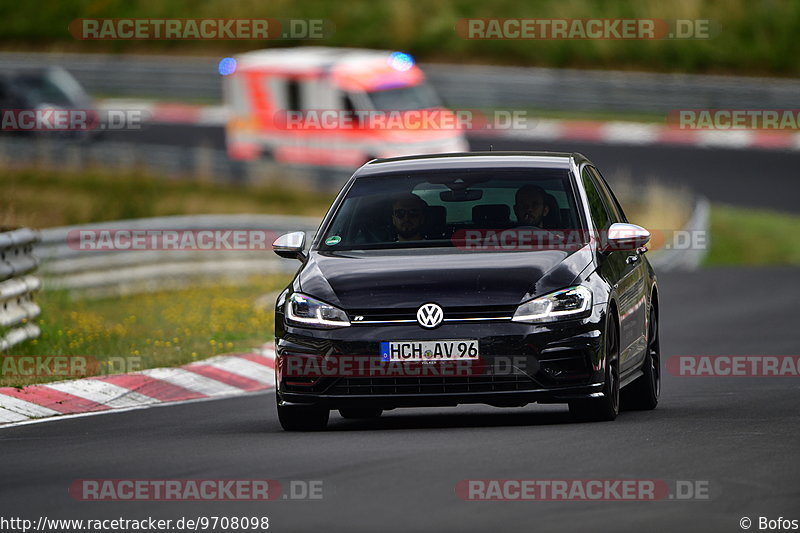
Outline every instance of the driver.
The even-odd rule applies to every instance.
[[[396,199],[392,205],[392,218],[393,226],[397,236],[397,241],[416,241],[424,239],[423,229],[425,224],[425,216],[428,206],[426,202],[419,197],[413,194],[409,194]]]
[[[549,212],[549,208],[546,204],[545,199],[546,192],[541,187],[531,184],[527,184],[522,187],[516,192],[514,210],[517,220],[518,226],[530,226],[542,228],[543,219]]]

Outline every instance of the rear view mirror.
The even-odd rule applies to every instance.
[[[462,202],[475,201],[481,199],[483,195],[483,191],[478,189],[464,189],[460,190],[454,190],[444,191],[440,193],[440,199],[445,202]]]
[[[646,245],[649,241],[651,236],[649,231],[635,224],[623,223],[614,223],[609,228],[607,234],[603,240],[602,247],[603,251],[626,251],[638,249]]]
[[[285,234],[281,236],[273,242],[273,251],[278,255],[285,258],[304,260],[306,255],[303,253],[305,242],[305,232],[300,231]]]

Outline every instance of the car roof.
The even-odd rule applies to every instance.
[[[237,70],[267,67],[276,67],[299,71],[322,68],[330,68],[335,65],[343,63],[360,63],[377,60],[385,61],[391,53],[391,51],[351,48],[304,46],[305,47],[279,48],[252,51],[234,56],[238,64]]]
[[[521,151],[509,152],[473,152],[417,155],[373,160],[361,167],[353,177],[364,177],[387,173],[451,169],[482,168],[489,168],[506,167],[511,168],[532,167],[539,168],[570,169],[572,165],[589,161],[586,157],[579,153],[569,152]]]

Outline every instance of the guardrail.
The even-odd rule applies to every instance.
[[[294,273],[300,263],[282,260],[271,251],[272,240],[283,233],[291,231],[307,231],[310,240],[320,221],[314,218],[291,216],[261,215],[197,215],[147,218],[78,225],[41,230],[41,241],[33,252],[41,262],[40,269],[47,289],[67,289],[82,297],[98,297],[179,288],[223,281],[234,283],[246,281],[250,276],[272,273]],[[176,230],[247,230],[264,232],[266,247],[260,250],[198,249],[138,249],[94,250],[81,247],[79,231],[95,233],[103,230],[154,231]]]
[[[689,75],[610,71],[468,65],[422,64],[428,77],[450,107],[479,108],[501,107],[573,110],[596,110],[663,113],[676,109],[697,108],[795,108],[800,89],[800,81],[790,79],[754,78],[727,76]],[[7,69],[59,65],[70,71],[90,93],[111,96],[146,97],[160,99],[222,101],[222,91],[218,71],[219,57],[197,57],[84,54],[3,53],[0,57],[0,69]]]
[[[0,353],[24,341],[38,337],[41,331],[32,320],[39,316],[40,308],[33,300],[33,294],[41,288],[41,281],[31,273],[36,270],[38,263],[32,253],[34,244],[40,239],[38,233],[27,228],[4,231],[0,230]]]
[[[678,109],[716,108],[794,108],[800,91],[800,81],[765,78],[751,78],[739,77],[561,69],[450,65],[425,65],[427,77],[451,107],[512,108],[554,110],[586,111],[591,110],[665,114]]]

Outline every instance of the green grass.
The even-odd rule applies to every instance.
[[[226,214],[259,213],[322,216],[333,200],[333,194],[282,184],[269,184],[245,186],[162,179],[131,174],[111,176],[98,172],[76,174],[33,171],[5,171],[0,186],[0,226],[48,227],[123,219],[188,214]]]
[[[712,207],[710,225],[710,247],[705,260],[705,266],[732,265],[762,266],[769,265],[800,266],[800,216],[764,210],[748,209],[715,204]]]
[[[65,291],[45,291],[37,296],[37,302],[44,311],[37,322],[42,331],[38,339],[15,347],[5,356],[71,356],[73,363],[89,362],[86,366],[89,375],[123,372],[145,368],[176,366],[218,354],[249,351],[273,338],[273,307],[256,305],[259,297],[275,293],[285,287],[292,276],[272,275],[253,279],[245,286],[219,286],[139,294],[95,300],[74,300]],[[6,372],[0,373],[0,386],[22,386],[34,383],[82,377],[82,375],[63,375],[24,377],[13,371],[24,367],[9,363],[3,364],[4,356],[0,355],[0,369],[5,368]]]
[[[18,2],[0,9],[0,44],[3,48],[92,52],[122,52],[220,55],[273,46],[308,44],[301,41],[76,41],[67,30],[68,24],[76,18],[120,18],[135,17],[158,18],[308,18],[329,20],[336,26],[333,36],[310,44],[408,50],[422,60],[557,67],[600,68],[686,72],[794,76],[800,75],[800,3],[792,0],[755,1],[749,0],[686,0],[674,3],[657,0],[444,0],[426,3],[415,0],[404,0],[331,2],[327,0],[273,0],[267,3],[248,0],[210,0],[199,4],[185,0],[81,0],[69,2]],[[454,25],[462,18],[607,18],[710,19],[720,29],[718,35],[704,40],[465,40],[455,33]]]
[[[535,108],[523,109],[517,109],[502,109],[503,111],[518,112],[524,112],[523,116],[534,120],[545,119],[610,122],[615,121],[635,122],[651,124],[665,124],[665,115],[662,113],[644,113],[621,111],[585,110],[557,109],[539,109]],[[489,114],[496,110],[491,109],[483,111]]]

